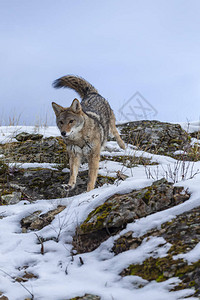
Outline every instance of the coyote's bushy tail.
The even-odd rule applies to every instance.
[[[68,76],[64,76],[58,79],[53,82],[53,87],[56,88],[60,88],[65,87],[73,89],[79,94],[82,99],[89,93],[98,93],[98,91],[88,82],[84,79],[83,78],[71,75],[66,75]]]

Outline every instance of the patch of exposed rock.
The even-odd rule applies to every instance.
[[[71,298],[70,300],[100,300],[101,298],[99,296],[90,294],[85,294],[84,296],[80,297]]]
[[[151,257],[147,259],[140,265],[131,265],[121,273],[122,276],[133,275],[139,276],[150,281],[155,280],[158,282],[164,281],[172,277],[177,277],[182,281],[175,289],[191,288],[195,289],[195,296],[200,296],[200,259],[196,262],[189,264],[181,258],[177,258],[175,255],[189,252],[199,243],[200,237],[200,207],[199,207],[178,216],[171,221],[163,224],[160,230],[155,229],[150,231],[146,234],[138,238],[132,236],[133,232],[129,232],[119,238],[115,243],[113,249],[114,253],[118,254],[124,251],[137,248],[142,242],[146,238],[153,236],[163,237],[166,241],[172,245],[165,257],[159,258]]]
[[[191,133],[190,132],[191,137],[195,138],[199,140],[200,136],[200,131],[196,131]]]
[[[154,121],[136,121],[132,122],[129,122],[125,124],[118,125],[122,139],[126,142],[135,145],[140,149],[154,153],[173,156],[175,151],[180,150],[185,150],[187,153],[191,148],[191,137],[187,132],[183,130],[179,124],[172,124],[164,122]],[[15,138],[19,141],[0,145],[0,154],[5,155],[5,162],[37,162],[41,163],[43,162],[64,164],[66,165],[68,160],[66,156],[66,145],[61,137],[56,137],[42,138],[42,135],[38,134],[31,134],[25,132],[18,134]],[[191,160],[195,160],[194,153],[190,153],[187,155]]]
[[[40,135],[36,135],[33,139],[24,139],[25,134],[24,132],[20,139],[18,136],[19,142],[13,142],[4,144],[0,144],[0,154],[3,154],[5,162],[12,162],[31,163],[35,162],[40,163],[46,162],[47,163],[51,163],[66,164],[67,159],[66,152],[66,145],[61,137],[52,137],[41,139]]]
[[[0,200],[3,204],[8,205],[16,204],[17,203],[21,201],[22,197],[22,193],[20,192],[13,191],[12,193],[7,193],[9,194],[5,193],[4,195],[0,195]]]
[[[185,131],[183,130],[179,124],[174,124],[157,121],[150,121],[138,121],[130,122],[123,124],[117,126],[120,131],[121,136],[124,141],[128,143],[132,144],[143,150],[148,151],[154,153],[166,155],[172,155],[175,151],[184,149],[190,147],[190,143],[191,139],[190,135]]]
[[[133,191],[124,195],[118,194],[111,197],[102,205],[98,207],[88,215],[88,218],[77,229],[74,239],[74,247],[79,253],[92,251],[101,244],[101,242],[107,239],[110,235],[115,234],[120,231],[130,222],[132,222],[137,219],[179,204],[189,199],[189,194],[181,187],[175,187],[164,179],[162,179],[155,182],[149,187],[144,188],[138,191]]]
[[[28,231],[26,230],[39,230],[46,226],[50,224],[57,214],[58,214],[66,208],[66,206],[61,206],[60,204],[57,208],[49,211],[47,213],[41,214],[41,211],[37,211],[28,216],[23,218],[21,221],[22,232],[24,233]]]
[[[6,296],[5,297],[1,291],[0,293],[0,300],[9,300]]]
[[[40,140],[44,137],[43,136],[42,134],[37,134],[31,133],[33,134],[25,132],[20,132],[22,133],[17,134],[15,137],[16,140],[22,142],[28,140]]]
[[[57,170],[41,168],[34,168],[24,169],[10,168],[4,163],[0,162],[0,204],[15,204],[22,200],[26,200],[31,201],[41,199],[53,199],[76,195],[86,191],[87,187],[88,175],[88,171],[79,172],[77,179],[77,183],[75,188],[71,191],[67,192],[65,186],[69,179],[69,172],[65,173],[61,170]],[[106,183],[113,183],[116,178],[101,176],[99,174],[96,186],[101,186]]]

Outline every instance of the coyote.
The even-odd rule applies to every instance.
[[[81,77],[67,75],[58,79],[53,82],[53,87],[58,88],[67,87],[75,90],[80,96],[82,100],[81,102],[75,98],[70,107],[65,108],[52,101],[52,106],[56,116],[56,123],[66,144],[67,152],[69,156],[70,172],[70,179],[65,189],[70,190],[75,187],[78,171],[82,157],[86,157],[89,165],[89,178],[87,186],[87,192],[94,188],[97,176],[99,166],[100,152],[103,148],[110,134],[116,138],[117,142],[122,149],[125,149],[125,145],[120,137],[115,125],[115,116],[109,104],[98,92],[93,86]]]

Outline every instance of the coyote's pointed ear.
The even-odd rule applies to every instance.
[[[71,106],[72,109],[74,113],[78,113],[82,110],[81,105],[78,99],[75,98],[72,103]]]
[[[52,106],[54,111],[57,117],[60,113],[60,112],[64,111],[64,108],[63,107],[59,105],[54,102],[52,102]]]

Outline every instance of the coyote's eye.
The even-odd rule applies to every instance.
[[[59,121],[60,124],[63,125],[63,121]]]
[[[70,120],[69,123],[73,123],[74,120]]]

